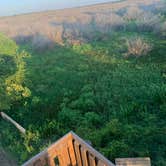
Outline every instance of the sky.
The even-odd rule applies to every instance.
[[[20,14],[24,13],[37,12],[42,11],[59,9],[68,8],[79,6],[82,6],[92,4],[108,2],[115,1],[117,0],[0,0],[0,16],[4,16]]]

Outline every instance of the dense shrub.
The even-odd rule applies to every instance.
[[[0,53],[0,76],[8,76],[12,74],[14,71],[15,73],[16,67],[15,61],[13,57],[14,56],[6,55],[1,55]]]
[[[116,31],[123,30],[125,23],[125,22],[122,17],[113,12],[110,13],[106,15],[104,14],[96,14],[94,18],[94,23],[96,31],[99,31],[104,33],[108,33],[112,31]]]
[[[34,49],[34,51],[40,52],[49,50],[49,49],[53,48],[54,44],[53,41],[50,40],[50,39],[43,35],[39,34],[35,34],[34,36],[33,34],[31,41],[32,49]]]
[[[137,19],[141,18],[142,16],[143,11],[138,7],[136,6],[130,6],[129,8],[128,6],[126,13],[124,15],[124,19],[128,21],[135,21]]]
[[[161,26],[161,21],[159,16],[151,13],[144,12],[143,14],[142,12],[142,16],[141,18],[136,20],[136,23],[138,31],[145,31],[143,32],[147,31],[145,32],[149,31],[153,31],[151,32],[156,31],[154,30]]]
[[[24,60],[26,57],[27,59],[29,55],[26,51],[20,50],[19,49],[15,42],[11,40],[4,36],[5,35],[0,34],[0,77],[1,89],[0,87],[1,94],[0,96],[2,97],[1,102],[2,102],[0,105],[4,108],[0,108],[0,109],[4,109],[9,108],[17,101],[21,101],[20,102],[24,99],[23,98],[29,97],[31,93],[28,87],[27,87],[23,85],[25,70],[25,64],[26,64]]]
[[[161,17],[160,13],[153,13],[149,11],[144,11],[136,7],[132,7],[128,8],[127,12],[123,17],[126,22],[127,29],[134,31],[147,32],[151,31],[152,32],[161,27],[161,23],[162,23],[160,16]]]

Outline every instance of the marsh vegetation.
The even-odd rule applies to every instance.
[[[118,157],[151,157],[153,166],[166,166],[166,160],[166,69],[166,14],[164,4],[139,4],[127,7],[121,6],[124,2],[117,3],[117,8],[110,10],[108,6],[113,4],[107,4],[106,10],[96,13],[96,7],[87,13],[93,17],[85,17],[84,23],[74,18],[68,23],[63,21],[63,27],[56,22],[50,24],[58,29],[45,31],[41,25],[39,33],[32,30],[33,34],[17,34],[14,25],[14,30],[8,35],[14,39],[10,39],[4,35],[0,34],[0,110],[5,112],[27,129],[26,135],[21,135],[9,124],[2,120],[0,122],[0,139],[2,146],[13,154],[20,164],[46,147],[69,131],[72,130],[85,140],[90,140],[92,145],[112,161]],[[9,19],[11,24],[13,18],[3,18],[0,22]],[[28,16],[15,16],[26,20]],[[53,17],[50,12],[47,16]]]

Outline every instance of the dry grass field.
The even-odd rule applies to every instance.
[[[33,36],[37,36],[34,42],[41,40],[42,37],[44,42],[50,40],[63,45],[64,40],[68,40],[70,42],[80,42],[77,38],[81,39],[86,37],[84,36],[89,36],[93,31],[107,32],[110,27],[115,28],[113,27],[120,28],[124,25],[124,21],[121,16],[132,15],[133,18],[133,12],[136,16],[139,15],[142,17],[143,10],[152,10],[155,8],[159,7],[160,0],[125,0],[125,1],[110,3],[106,3],[88,6],[54,11],[50,11],[38,13],[27,14],[0,18],[0,32],[2,32],[6,35],[15,39],[17,42],[29,40],[29,38]]]

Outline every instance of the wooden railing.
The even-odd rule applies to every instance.
[[[151,166],[151,161],[149,157],[146,157],[142,158],[117,158],[115,159],[116,165],[117,166]]]
[[[0,112],[0,116],[5,120],[6,120],[16,127],[23,135],[24,133],[25,135],[26,131],[23,127],[10,117],[6,114],[4,112]]]
[[[62,138],[52,145],[49,148],[42,152],[37,155],[22,165],[24,166],[115,166],[115,165],[94,149],[88,144],[75,134],[72,132],[70,132]]]

